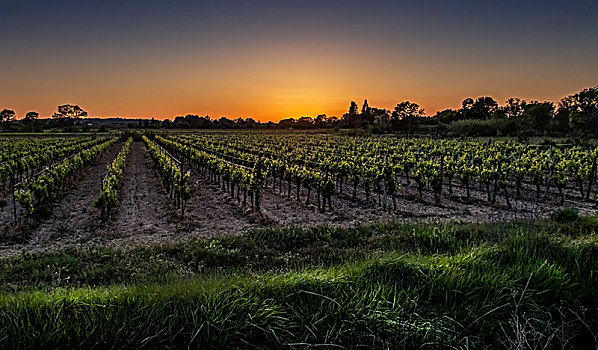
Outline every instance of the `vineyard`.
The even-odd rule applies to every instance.
[[[354,136],[340,132],[266,132],[256,131],[164,132],[140,131],[104,134],[17,136],[0,138],[0,322],[13,325],[17,319],[27,322],[0,329],[0,348],[75,347],[146,348],[244,348],[310,348],[316,346],[383,348],[464,348],[511,348],[522,339],[552,346],[536,348],[576,348],[580,344],[598,344],[596,290],[596,211],[598,196],[598,147],[554,142],[523,143],[512,140],[435,139],[388,136]]]
[[[552,211],[569,206],[589,215],[596,208],[598,148],[588,146],[523,144],[509,140],[496,141],[409,139],[394,137],[354,137],[330,133],[202,132],[134,135],[5,138],[1,140],[0,170],[2,205],[0,216],[5,239],[0,249],[10,254],[31,249],[36,250],[59,244],[85,244],[90,240],[125,245],[132,243],[151,244],[155,242],[241,233],[246,228],[275,225],[313,226],[319,224],[347,227],[355,224],[382,221],[461,221],[482,222],[544,218]],[[117,238],[110,232],[124,226]]]
[[[596,172],[597,148],[522,145],[511,142],[438,141],[417,139],[377,138],[354,138],[327,136],[242,134],[205,135],[156,136],[155,140],[178,157],[189,163],[191,167],[234,197],[236,188],[238,203],[243,190],[243,204],[249,193],[252,208],[260,211],[259,201],[264,191],[276,191],[298,201],[304,198],[306,204],[315,203],[319,212],[334,212],[332,198],[341,203],[349,201],[366,205],[374,204],[389,212],[406,209],[397,203],[398,198],[412,199],[415,192],[417,201],[439,206],[445,201],[458,200],[469,202],[475,201],[481,205],[495,205],[519,212],[534,205],[539,212],[542,207],[553,205],[564,206],[566,201],[590,200],[596,197],[592,190],[597,179]]]

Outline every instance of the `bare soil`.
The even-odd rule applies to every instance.
[[[397,207],[395,211],[391,198],[387,196],[386,209],[383,208],[383,196],[373,192],[366,202],[365,190],[358,186],[357,199],[352,198],[352,186],[344,185],[344,192],[332,197],[333,211],[323,213],[317,210],[315,195],[312,190],[310,205],[306,205],[307,191],[301,188],[299,201],[296,197],[296,187],[291,183],[291,197],[288,196],[288,183],[284,182],[282,194],[278,189],[278,183],[275,190],[270,187],[264,190],[263,211],[275,224],[288,225],[309,226],[323,223],[334,226],[349,226],[358,223],[393,220],[406,222],[415,221],[423,221],[446,222],[450,221],[487,222],[511,220],[547,218],[552,211],[560,209],[559,196],[556,189],[550,189],[546,202],[543,200],[545,188],[542,188],[540,201],[536,201],[535,189],[529,184],[524,184],[519,198],[510,198],[511,209],[508,207],[502,191],[497,195],[495,203],[488,203],[485,188],[480,188],[479,184],[472,184],[470,188],[470,198],[466,197],[466,189],[454,181],[452,195],[445,188],[438,206],[435,201],[434,195],[430,190],[423,191],[421,200],[412,182],[409,186],[403,183],[402,189],[396,196]],[[564,204],[576,208],[582,216],[594,214],[598,208],[596,198],[584,199],[576,189],[572,187],[565,190],[566,200]],[[513,196],[515,191],[509,188],[509,195]]]

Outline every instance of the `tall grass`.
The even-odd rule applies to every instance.
[[[593,218],[585,218],[575,223],[529,222],[498,224],[405,225],[393,223],[343,229],[321,228],[307,229],[288,228],[251,231],[242,237],[136,249],[128,253],[103,249],[63,252],[2,261],[2,281],[22,291],[0,293],[0,345],[6,349],[31,348],[327,348],[506,348],[518,337],[545,332],[548,348],[579,348],[596,346],[592,332],[598,332],[598,302],[595,297],[598,284],[598,241]],[[55,283],[44,266],[67,266],[61,274],[71,282]],[[135,278],[129,274],[149,267],[145,275]],[[169,278],[157,277],[170,269]],[[96,272],[82,271],[94,265]],[[526,320],[523,327],[514,321]]]

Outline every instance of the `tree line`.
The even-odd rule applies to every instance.
[[[14,110],[5,108],[0,113],[0,124],[3,130],[14,131],[41,131],[45,128],[65,128],[72,127],[77,120],[88,115],[88,113],[79,106],[70,104],[65,104],[57,106],[57,111],[53,114],[50,123],[42,123],[39,113],[35,111],[27,112],[20,122],[23,125],[17,129],[14,124],[16,120],[17,116]]]
[[[300,129],[330,127],[340,128],[367,129],[382,133],[391,132],[405,132],[406,136],[418,132],[461,135],[466,136],[505,136],[521,134],[528,135],[557,134],[572,134],[577,137],[598,137],[598,87],[590,87],[561,99],[557,105],[548,101],[528,101],[513,97],[501,105],[491,97],[467,98],[463,100],[459,109],[445,109],[429,117],[417,103],[406,101],[398,103],[392,110],[370,107],[366,98],[361,108],[352,100],[348,110],[341,118],[321,116],[314,119],[308,117],[280,120],[279,127]]]
[[[434,133],[439,135],[474,136],[503,136],[522,135],[571,134],[577,137],[598,137],[598,87],[590,87],[563,98],[557,104],[547,101],[527,101],[514,97],[510,98],[501,106],[493,97],[464,98],[459,109],[445,109],[430,117],[417,103],[409,101],[400,102],[391,110],[369,106],[367,98],[360,107],[356,102],[351,101],[348,111],[340,117],[321,114],[314,118],[309,116],[282,119],[277,123],[271,122],[263,123],[250,118],[241,118],[231,119],[224,117],[214,119],[209,116],[189,115],[176,117],[172,120],[139,119],[137,123],[131,122],[128,127],[149,128],[203,129],[320,129],[324,128],[347,129],[366,129],[376,133],[404,132],[408,137],[418,133]],[[87,116],[87,112],[77,105],[65,104],[58,107],[51,119],[52,123],[36,124],[40,127],[70,127],[80,118]],[[13,110],[5,109],[0,112],[0,122],[5,130],[15,121],[16,115]],[[34,124],[39,118],[38,112],[28,112],[21,121],[25,127]]]
[[[519,135],[572,134],[578,137],[591,137],[598,136],[598,87],[591,87],[563,98],[557,104],[547,101],[528,101],[513,97],[501,105],[492,97],[467,98],[463,100],[459,109],[445,109],[430,117],[416,102],[402,101],[391,110],[383,108],[371,107],[366,99],[360,107],[356,102],[351,101],[348,111],[340,117],[321,114],[314,118],[307,116],[283,119],[276,123],[271,122],[265,123],[258,122],[251,118],[229,119],[225,118],[213,119],[208,116],[200,117],[196,115],[178,116],[172,122],[168,120],[162,121],[159,125],[146,122],[145,127],[150,126],[174,128],[223,129],[255,129],[259,128],[280,129],[367,129],[378,133],[403,132],[409,136],[419,133],[434,133],[442,135],[473,136],[506,136]]]

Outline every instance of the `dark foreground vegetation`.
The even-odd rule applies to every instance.
[[[578,348],[596,349],[598,345],[598,242],[596,217],[577,218],[574,211],[552,214],[552,220],[478,224],[410,224],[388,223],[348,228],[276,228],[251,230],[241,236],[163,245],[122,251],[96,247],[80,250],[68,249],[54,253],[22,256],[1,260],[0,344],[5,349],[34,348],[357,348],[569,349]]]

